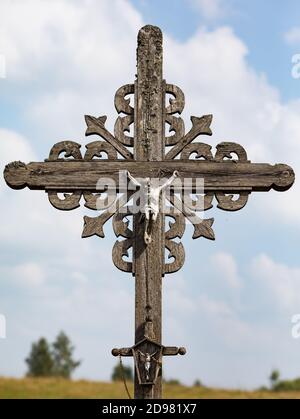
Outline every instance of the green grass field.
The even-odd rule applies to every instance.
[[[27,399],[50,398],[91,398],[95,399],[100,398],[116,399],[127,398],[124,387],[123,382],[112,383],[84,381],[70,381],[61,379],[47,378],[28,378],[22,379],[0,378],[0,399],[18,398]],[[199,387],[190,387],[166,384],[163,393],[164,398],[175,398],[215,399],[219,398],[224,399],[287,399],[289,398],[300,399],[300,392],[271,392],[267,391],[259,392],[250,392],[234,390],[210,389]],[[132,385],[129,385],[130,392],[133,393]]]

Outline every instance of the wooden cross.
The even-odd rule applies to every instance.
[[[113,136],[105,127],[106,117],[85,116],[87,127],[86,135],[99,135],[103,140],[87,143],[85,154],[80,153],[80,144],[70,141],[59,142],[53,146],[48,159],[43,162],[32,162],[27,164],[18,161],[7,165],[4,172],[6,183],[14,189],[28,188],[46,191],[52,205],[59,210],[71,210],[78,207],[82,197],[87,208],[104,211],[97,217],[84,217],[83,237],[95,236],[104,237],[103,225],[113,216],[113,230],[121,240],[116,241],[112,251],[114,264],[123,271],[132,273],[135,278],[135,345],[129,348],[113,349],[113,356],[134,356],[135,366],[135,398],[161,398],[161,374],[162,356],[167,355],[185,354],[185,348],[166,347],[161,344],[161,301],[162,279],[165,275],[179,270],[184,264],[184,247],[178,240],[183,237],[186,218],[194,225],[193,239],[203,237],[214,240],[213,219],[199,219],[194,210],[209,210],[215,196],[218,208],[228,211],[235,211],[244,207],[250,194],[255,191],[286,190],[294,183],[294,172],[289,166],[282,164],[271,165],[251,163],[244,148],[236,143],[226,142],[218,144],[214,154],[211,146],[197,140],[200,135],[212,135],[210,127],[213,116],[191,117],[192,127],[187,133],[180,115],[184,108],[184,95],[179,87],[165,82],[162,75],[162,34],[159,28],[147,25],[139,31],[137,54],[137,75],[135,83],[122,86],[115,95],[115,108],[120,115],[116,121]],[[148,215],[133,212],[133,205],[128,205],[134,191],[128,191],[128,185],[133,179],[148,190],[147,200],[155,196],[155,187],[145,178],[171,180],[172,176],[185,183],[183,188],[176,190],[176,183],[168,197],[169,212],[165,214],[166,193],[156,191],[159,212],[155,213],[151,204]],[[203,194],[197,196],[198,200],[187,199],[185,191],[196,192],[196,182],[199,178],[204,180]],[[169,253],[172,262],[165,261],[165,248]],[[132,247],[132,260],[124,259]],[[165,231],[166,218],[170,216],[169,229]],[[111,181],[104,184],[98,181],[106,177]],[[135,97],[132,107],[129,96]],[[129,217],[133,220],[131,229],[128,221]],[[132,125],[134,128],[132,137],[129,133]],[[166,125],[170,130],[166,136]],[[107,199],[101,199],[104,192]]]

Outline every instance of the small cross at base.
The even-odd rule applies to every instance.
[[[145,324],[145,330],[144,337],[132,347],[124,348],[116,348],[112,349],[112,356],[129,357],[133,356],[137,378],[140,385],[145,386],[154,386],[161,372],[162,362],[162,356],[186,355],[186,349],[183,347],[164,346],[157,342],[153,333],[153,325],[152,321],[147,321]]]

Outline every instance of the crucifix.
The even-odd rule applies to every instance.
[[[148,25],[139,30],[137,53],[137,73],[135,82],[121,87],[115,94],[115,106],[119,115],[116,121],[113,134],[105,127],[106,117],[85,116],[87,127],[86,136],[96,135],[102,138],[87,144],[85,152],[81,153],[81,145],[72,141],[62,141],[54,145],[45,161],[26,164],[18,161],[7,165],[3,174],[7,184],[14,189],[28,188],[38,190],[45,190],[52,205],[59,210],[71,210],[79,207],[82,198],[87,208],[101,212],[97,217],[85,216],[82,237],[98,236],[104,237],[104,224],[112,218],[114,232],[120,239],[116,241],[112,253],[113,262],[118,269],[132,274],[135,279],[135,342],[132,347],[114,348],[111,353],[115,356],[133,356],[135,367],[135,398],[161,398],[162,356],[185,355],[184,347],[163,346],[161,333],[162,315],[161,303],[162,281],[165,275],[178,271],[183,266],[185,257],[184,248],[180,240],[184,234],[186,219],[193,225],[193,239],[201,237],[214,240],[213,219],[204,219],[195,213],[211,209],[216,198],[218,208],[227,211],[235,211],[244,208],[251,192],[275,190],[284,191],[290,188],[294,181],[294,173],[291,167],[284,164],[251,163],[244,148],[237,143],[223,142],[217,145],[215,153],[211,146],[199,140],[199,136],[212,135],[211,129],[212,115],[191,118],[192,127],[187,133],[181,114],[184,108],[184,94],[180,88],[164,81],[162,71],[162,34],[159,28]],[[201,194],[197,187],[202,182]]]

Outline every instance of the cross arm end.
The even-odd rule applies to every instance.
[[[6,165],[4,171],[3,175],[6,182],[8,186],[14,189],[21,189],[25,187],[26,187],[27,183],[28,174],[27,165],[24,163],[20,161],[15,161]]]
[[[295,180],[295,174],[293,169],[289,166],[285,164],[276,164],[275,167],[278,172],[278,176],[274,182],[273,188],[278,191],[285,191],[289,189],[293,184]]]

